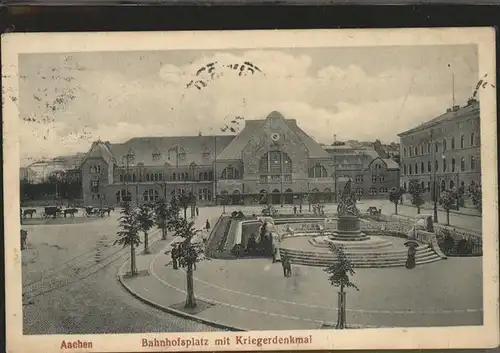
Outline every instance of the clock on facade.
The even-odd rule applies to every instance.
[[[274,141],[278,141],[280,137],[281,136],[277,133],[273,133],[272,135],[271,133],[271,139]]]

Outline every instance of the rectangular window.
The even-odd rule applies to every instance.
[[[372,178],[372,183],[376,183],[377,181],[377,176],[373,175]]]
[[[382,184],[385,180],[385,177],[384,176],[380,176],[379,180]]]
[[[91,188],[90,188],[92,193],[98,193],[99,191],[99,181],[91,181]]]

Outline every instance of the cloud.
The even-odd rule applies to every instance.
[[[43,107],[31,98],[36,89],[45,88],[53,94],[64,85],[77,91],[75,98],[62,105],[59,110],[52,112],[54,124],[27,124],[21,139],[22,155],[52,155],[87,151],[91,141],[98,138],[119,143],[136,136],[159,136],[221,133],[220,128],[238,115],[247,119],[264,118],[273,110],[280,110],[285,117],[297,119],[299,126],[320,142],[331,142],[333,134],[345,139],[373,140],[377,138],[387,141],[397,141],[396,134],[442,113],[451,105],[451,70],[424,66],[419,70],[410,70],[404,67],[395,67],[373,74],[358,65],[313,67],[313,58],[306,55],[296,55],[274,50],[251,50],[238,55],[221,52],[182,66],[167,64],[158,68],[157,75],[131,78],[126,72],[94,70],[71,71],[71,82],[42,82],[39,77],[30,80],[22,90],[21,103],[23,114],[43,114]],[[455,77],[457,102],[464,103],[471,94],[478,75],[459,57],[452,62]],[[240,75],[240,67],[246,62],[250,62],[262,71]],[[216,75],[212,76],[205,71],[196,77],[196,71],[210,63],[216,63]],[[187,83],[197,79],[203,80],[207,86],[186,88]],[[51,67],[37,68],[50,74]],[[83,134],[91,139],[81,138]]]

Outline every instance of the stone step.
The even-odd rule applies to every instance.
[[[398,261],[384,262],[380,261],[374,262],[369,262],[353,263],[354,268],[381,268],[400,267],[404,267],[406,264],[406,260]],[[329,264],[325,263],[316,262],[306,263],[302,263],[292,262],[292,264],[308,266],[319,267],[325,267]],[[429,259],[421,260],[416,260],[416,265],[421,265],[436,262],[440,260],[440,258],[433,258]]]
[[[387,256],[382,253],[373,256],[373,254],[366,256],[366,253],[355,256],[351,254],[350,258],[356,268],[385,267],[394,267],[405,266],[407,257],[405,254],[391,255]],[[333,256],[314,256],[313,254],[304,252],[302,253],[294,253],[293,251],[288,252],[291,263],[310,266],[325,267],[335,260]],[[429,263],[441,260],[441,258],[428,247],[427,251],[422,251],[416,254],[416,264],[422,264]]]
[[[363,249],[367,250],[389,248],[393,246],[392,242],[387,241],[377,242],[369,241],[371,242],[357,242],[347,243],[343,242],[341,243],[337,243],[333,242],[332,244],[337,245],[341,245],[345,250],[354,249]],[[321,248],[329,248],[329,243],[320,243],[312,239],[308,241],[313,246]]]
[[[344,253],[348,255],[357,255],[364,254],[368,255],[373,254],[401,255],[406,256],[408,251],[405,249],[395,249],[391,250],[385,249],[381,250],[377,249],[345,249]],[[305,256],[333,257],[333,254],[331,252],[323,251],[311,251],[291,248],[281,247],[282,251],[285,251],[299,255],[300,254],[307,255]],[[423,253],[435,253],[429,246],[423,246],[416,251],[416,255]]]
[[[407,256],[349,256],[349,259],[354,262],[389,261],[402,261],[402,260],[406,261]],[[307,261],[305,262],[316,261],[320,262],[329,263],[335,261],[335,258],[319,257],[304,256],[289,254],[290,259],[302,262]],[[417,260],[438,257],[435,253],[430,253],[428,254],[423,254],[419,256],[415,256]]]
[[[354,267],[359,268],[382,267],[390,267],[405,266],[406,262],[406,258],[402,258],[400,259],[383,259],[371,260],[361,259],[358,261],[352,260]],[[300,259],[296,259],[291,256],[290,259],[292,264],[296,264],[319,267],[325,267],[332,263],[331,261],[315,259],[308,258]],[[415,259],[417,264],[422,264],[435,262],[441,259],[437,256],[428,256],[430,257],[419,258]]]

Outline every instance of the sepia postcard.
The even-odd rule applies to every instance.
[[[471,348],[487,348],[499,345],[498,206],[495,30],[483,28],[313,30],[7,34],[2,36],[2,100],[3,126],[7,351],[12,353],[49,352],[109,352]]]

